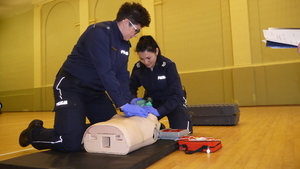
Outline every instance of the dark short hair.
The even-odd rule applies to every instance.
[[[118,12],[115,20],[119,22],[127,18],[128,19],[133,23],[136,24],[140,24],[142,28],[143,27],[148,27],[151,21],[150,15],[146,9],[140,4],[135,2],[129,3],[130,2],[125,2],[120,8]]]

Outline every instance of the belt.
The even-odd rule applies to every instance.
[[[101,92],[100,90],[96,90],[90,87],[85,85],[76,77],[72,75],[63,69],[61,68],[58,73],[58,75],[62,76],[71,81],[77,85],[86,89],[92,90],[97,92]]]

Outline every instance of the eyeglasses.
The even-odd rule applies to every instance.
[[[140,32],[140,28],[139,30],[130,20],[128,20],[130,24],[134,27],[135,31],[135,34],[138,34]]]

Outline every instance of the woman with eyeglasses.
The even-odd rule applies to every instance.
[[[141,4],[133,2],[131,3],[126,2],[120,8],[114,21],[100,22],[89,26],[86,30],[80,37],[76,44],[57,74],[53,87],[55,101],[55,105],[54,109],[55,113],[54,129],[47,129],[43,127],[43,121],[37,119],[32,121],[24,131],[20,134],[19,141],[20,146],[25,147],[30,144],[37,149],[50,149],[61,152],[73,152],[82,150],[82,137],[87,127],[86,123],[86,116],[91,124],[106,121],[110,119],[117,113],[115,107],[120,108],[126,114],[133,114],[144,117],[148,116],[147,112],[139,106],[129,104],[131,95],[128,87],[129,83],[129,73],[127,65],[128,61],[130,45],[129,39],[137,36],[141,28],[150,26],[150,16],[147,10]]]
[[[131,104],[138,104],[136,103],[143,98],[137,98],[137,92],[139,87],[143,86],[145,90],[145,94],[143,99],[146,100],[150,98],[152,102],[152,106],[145,106],[143,107],[146,111],[155,115],[160,119],[166,116],[169,120],[170,128],[177,129],[189,129],[190,133],[192,133],[192,121],[187,109],[185,94],[183,90],[179,74],[178,74],[175,63],[171,60],[163,56],[160,49],[158,45],[152,36],[142,36],[137,44],[136,48],[140,61],[137,62],[133,68],[131,75],[130,82],[130,90],[132,95],[132,99]]]

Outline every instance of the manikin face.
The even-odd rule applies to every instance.
[[[156,48],[156,52],[155,53],[150,51],[139,52],[138,53],[140,60],[146,67],[151,69],[152,71],[153,69],[153,68],[155,65],[157,58],[158,52],[158,48]]]
[[[126,19],[122,21],[123,23],[123,29],[121,31],[123,35],[123,39],[127,41],[129,41],[131,38],[136,37],[137,37],[139,32],[140,32],[141,28],[140,24],[136,25],[132,23],[129,19]]]

